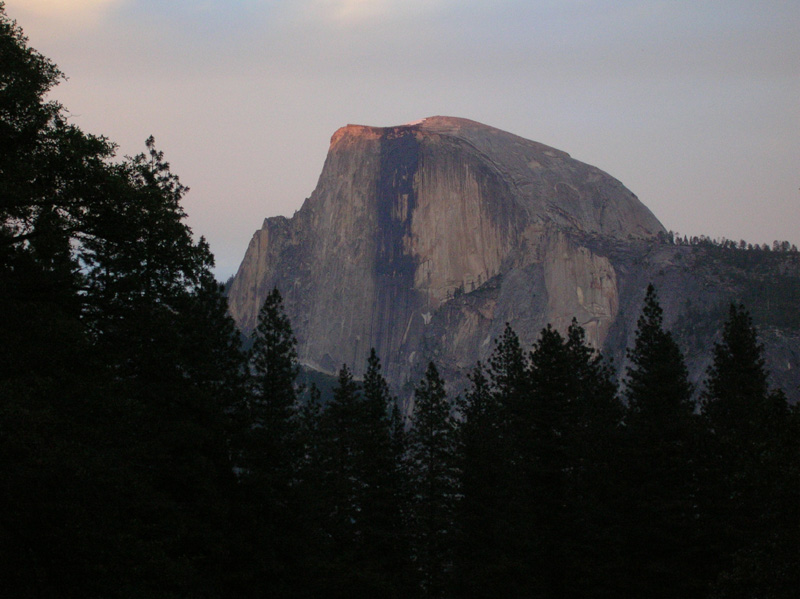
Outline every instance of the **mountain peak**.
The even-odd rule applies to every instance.
[[[400,125],[384,126],[373,126],[357,124],[349,124],[337,130],[331,138],[331,147],[343,139],[377,139],[382,136],[408,133],[412,131],[428,132],[458,136],[461,132],[476,131],[494,131],[502,134],[506,133],[492,127],[465,118],[445,116],[430,116]]]
[[[448,116],[433,116],[404,124],[386,127],[349,124],[336,131],[316,189],[292,219],[269,218],[255,235],[231,290],[230,310],[243,330],[251,330],[266,292],[277,283],[296,314],[307,314],[307,322],[296,325],[302,361],[322,370],[334,370],[344,362],[356,363],[356,356],[341,355],[341,348],[353,347],[356,352],[375,346],[396,381],[416,366],[421,343],[433,314],[458,294],[479,288],[500,277],[512,277],[504,288],[550,298],[537,322],[567,323],[572,316],[597,324],[589,336],[600,345],[616,311],[615,276],[606,259],[568,243],[564,235],[588,235],[621,240],[652,237],[664,229],[650,211],[616,179],[596,168],[573,159],[567,153],[472,120]],[[520,269],[539,269],[545,290],[518,291],[513,282]],[[562,299],[561,287],[572,289]]]
[[[463,140],[498,164],[514,162],[514,156],[521,152],[525,154],[538,154],[546,157],[566,159],[572,158],[568,153],[546,145],[473,120],[459,117],[437,115],[423,118],[400,125],[386,126],[375,126],[356,124],[349,124],[337,130],[331,138],[330,149],[334,149],[341,142],[353,142],[393,137],[412,134],[422,137],[429,135],[445,136]]]
[[[298,357],[303,364],[333,374],[345,362],[358,374],[370,349],[374,347],[395,390],[415,380],[433,357],[447,374],[472,367],[476,360],[487,360],[506,323],[511,323],[524,343],[532,344],[546,323],[564,332],[574,317],[586,330],[587,339],[597,348],[612,343],[617,358],[623,357],[629,333],[634,332],[641,285],[658,278],[672,285],[673,310],[690,290],[705,288],[693,280],[694,271],[672,272],[688,262],[682,248],[641,254],[664,229],[654,215],[617,179],[556,149],[471,120],[445,116],[434,116],[401,125],[380,127],[351,124],[336,130],[316,188],[292,218],[270,217],[254,235],[229,293],[229,311],[245,333],[253,329],[265,297],[276,285],[282,293],[298,342]],[[646,268],[640,264],[645,258],[653,263]]]

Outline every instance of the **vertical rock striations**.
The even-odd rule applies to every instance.
[[[491,351],[491,340],[508,320],[528,342],[547,321],[564,330],[574,316],[584,325],[593,344],[602,345],[614,322],[620,305],[617,273],[611,260],[584,240],[650,238],[665,230],[650,211],[615,178],[560,151],[466,119],[434,116],[414,124],[383,128],[348,125],[335,133],[316,189],[292,218],[270,217],[253,237],[230,291],[230,311],[243,331],[252,330],[259,307],[273,285],[281,289],[297,335],[301,362],[331,373],[345,361],[359,371],[371,346],[376,348],[390,380],[397,388],[418,372],[419,365],[435,355],[450,370],[468,367]]]

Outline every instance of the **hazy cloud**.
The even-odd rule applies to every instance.
[[[451,4],[449,0],[311,0],[305,10],[305,14],[333,22],[342,25],[358,25],[402,18],[422,18]]]
[[[7,5],[19,19],[33,18],[40,19],[52,34],[65,34],[70,35],[77,28],[81,29],[98,25],[110,9],[124,4],[131,0],[6,0]],[[64,31],[63,26],[71,27],[71,31]]]

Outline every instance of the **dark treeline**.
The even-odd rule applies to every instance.
[[[663,324],[655,290],[649,286],[621,391],[608,364],[586,344],[583,330],[573,322],[565,337],[548,326],[529,352],[523,349],[514,331],[507,327],[486,365],[475,365],[466,396],[449,402],[434,363],[417,385],[407,427],[399,426],[396,406],[380,377],[373,352],[362,389],[343,366],[331,403],[298,420],[297,458],[302,468],[316,463],[311,479],[289,475],[283,487],[308,485],[297,517],[316,513],[313,540],[302,545],[292,563],[299,564],[313,546],[314,562],[301,567],[294,593],[316,596],[371,596],[378,592],[395,596],[452,597],[794,597],[798,585],[800,474],[797,409],[791,412],[781,391],[769,389],[760,345],[746,309],[732,304],[697,406],[680,350]],[[384,516],[376,526],[373,514]]]
[[[179,203],[186,191],[150,138],[142,155],[116,161],[113,144],[68,124],[62,107],[45,96],[62,76],[53,64],[33,50],[0,5],[0,544],[0,592],[7,597],[233,598],[260,597],[794,597],[799,586],[800,417],[778,390],[769,389],[761,347],[746,309],[732,305],[697,405],[680,352],[663,323],[654,289],[649,288],[621,389],[609,364],[586,344],[582,328],[573,323],[564,336],[548,326],[530,349],[507,327],[486,364],[475,365],[464,397],[449,397],[434,363],[429,365],[406,412],[390,391],[374,351],[367,357],[365,375],[360,381],[343,365],[331,398],[323,404],[317,388],[300,389],[294,336],[277,290],[268,295],[246,352],[226,309],[223,287],[212,277],[213,258],[204,240],[194,241]]]

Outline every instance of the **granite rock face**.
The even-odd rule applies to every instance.
[[[652,237],[664,229],[650,211],[616,179],[555,149],[468,120],[434,116],[415,124],[386,128],[350,125],[335,132],[317,187],[293,218],[269,218],[254,236],[230,290],[230,311],[244,332],[252,330],[260,306],[275,284],[282,292],[298,338],[301,362],[323,371],[333,371],[346,361],[358,371],[370,347],[376,347],[389,377],[396,385],[408,378],[429,355],[426,332],[448,312],[441,307],[502,277],[498,296],[474,311],[463,311],[449,334],[454,338],[436,349],[467,365],[492,346],[485,342],[506,321],[529,320],[536,330],[547,321],[564,330],[574,316],[586,326],[591,342],[601,346],[616,315],[618,301],[615,269],[608,259],[571,240],[576,233],[620,239]]]
[[[298,340],[298,354],[303,365],[332,374],[345,362],[358,374],[363,370],[370,347],[376,347],[389,382],[399,391],[410,388],[431,358],[436,360],[451,381],[491,353],[494,341],[508,321],[528,346],[548,322],[563,332],[574,317],[586,329],[589,342],[624,361],[624,348],[632,337],[646,283],[674,265],[676,247],[659,245],[665,230],[651,212],[616,179],[553,148],[469,120],[433,116],[413,124],[384,128],[349,125],[335,132],[317,187],[292,218],[268,218],[252,239],[229,293],[230,312],[245,334],[252,330],[265,296],[275,285],[281,291]],[[700,287],[694,272],[684,271],[677,286]],[[670,318],[683,309],[667,297]]]

